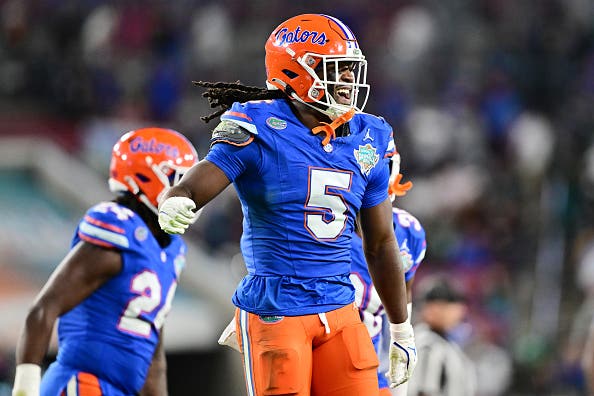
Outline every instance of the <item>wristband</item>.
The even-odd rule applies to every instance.
[[[24,363],[16,366],[14,383],[12,396],[35,396],[39,395],[41,375],[41,368],[38,364]]]
[[[414,336],[413,326],[406,320],[405,322],[396,324],[392,323],[389,323],[390,333],[394,339],[399,339],[406,338]]]

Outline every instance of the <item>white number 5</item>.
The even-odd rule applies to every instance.
[[[329,189],[349,191],[351,187],[352,173],[347,171],[343,171],[310,167],[309,172],[309,182],[308,195],[306,203],[306,210],[314,210],[305,212],[305,226],[312,236],[319,240],[334,240],[344,231],[347,219],[346,213],[348,209],[343,197],[340,193],[330,191]]]

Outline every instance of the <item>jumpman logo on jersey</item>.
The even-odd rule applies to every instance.
[[[365,136],[363,140],[368,140],[372,141],[374,140],[373,137],[370,136],[370,129],[368,128]]]

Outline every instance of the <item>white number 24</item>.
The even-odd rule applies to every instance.
[[[162,287],[156,274],[150,271],[143,271],[134,277],[131,286],[132,290],[141,294],[130,301],[119,321],[118,326],[120,330],[146,337],[149,337],[151,332],[151,323],[140,318],[141,313],[149,313],[155,310],[161,302],[162,291]],[[167,314],[170,310],[177,285],[178,284],[174,281],[168,291],[165,302],[155,317],[154,324],[157,329],[161,328]]]

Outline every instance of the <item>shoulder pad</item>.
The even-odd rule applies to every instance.
[[[222,120],[213,131],[210,143],[211,148],[214,144],[222,142],[237,146],[245,146],[252,142],[254,138],[250,132],[235,122],[228,120]]]
[[[135,217],[134,212],[127,208],[119,205],[113,202],[103,202],[89,209],[79,224],[78,233],[79,238],[93,244],[109,248],[123,249],[127,249],[131,246],[130,236],[134,229],[135,224],[130,220]]]

